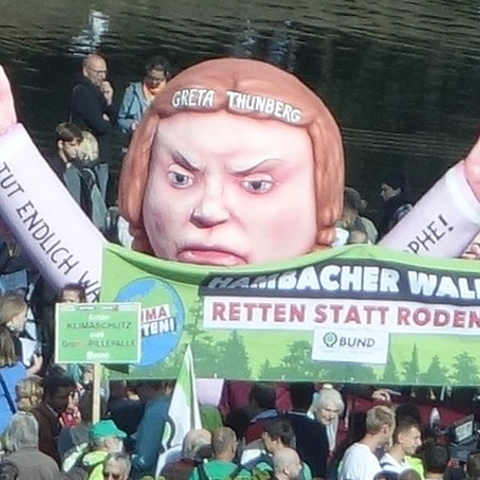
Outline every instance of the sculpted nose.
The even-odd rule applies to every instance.
[[[206,190],[203,196],[194,209],[192,215],[192,222],[197,226],[201,228],[208,228],[226,222],[229,218],[229,212],[226,207],[222,191],[216,191]]]

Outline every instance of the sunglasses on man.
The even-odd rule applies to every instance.
[[[122,478],[122,475],[117,473],[107,472],[109,471],[103,471],[102,474],[104,479],[119,480]]]

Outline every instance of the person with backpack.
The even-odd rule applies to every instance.
[[[237,438],[235,432],[228,427],[222,427],[215,429],[212,435],[212,459],[204,463],[200,463],[192,472],[187,480],[223,480],[227,479],[232,480],[236,479],[241,480],[245,480],[250,479],[250,473],[241,466],[234,463],[237,452]]]
[[[98,143],[95,137],[89,131],[83,131],[76,125],[70,122],[62,122],[56,126],[57,146],[57,154],[51,161],[51,167],[65,186],[73,198],[96,227],[102,232],[106,231],[108,210],[101,188],[101,184],[97,169],[99,162]]]
[[[187,480],[195,467],[201,463],[211,458],[211,442],[212,436],[210,431],[203,429],[192,429],[188,431],[183,440],[181,456],[177,461],[166,463],[163,467],[160,474],[163,477],[170,480]]]

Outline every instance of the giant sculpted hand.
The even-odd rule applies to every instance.
[[[378,243],[382,246],[393,249],[410,251],[420,255],[448,258],[460,257],[467,250],[480,230],[480,139],[472,149],[466,158],[451,168],[416,204],[413,210],[407,215]]]
[[[0,136],[4,134],[8,128],[17,122],[17,120],[14,106],[14,102],[9,82],[5,73],[2,67],[0,65]]]

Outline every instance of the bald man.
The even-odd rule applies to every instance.
[[[235,432],[231,429],[227,427],[221,427],[213,431],[212,438],[212,448],[213,458],[208,462],[199,464],[191,473],[188,480],[222,480],[228,477],[231,479],[250,479],[250,473],[233,462],[237,451],[237,440]]]
[[[207,430],[201,429],[191,429],[185,436],[183,442],[181,458],[177,461],[166,464],[161,471],[161,476],[170,480],[186,480],[191,474],[195,466],[207,459],[211,458],[211,446],[212,434]]]
[[[184,441],[183,439],[182,454],[183,458],[186,458],[194,460],[202,460],[206,457],[198,457],[199,452],[202,456],[204,454],[201,452],[207,452],[209,457],[211,454],[211,448],[212,436],[211,432],[205,429],[191,429],[185,436]]]
[[[273,456],[273,464],[274,478],[277,480],[298,480],[302,468],[302,464],[298,454],[293,448],[285,447],[276,450]]]
[[[99,162],[95,169],[101,193],[105,200],[108,180],[108,164],[110,160],[110,135],[116,123],[117,114],[113,106],[113,87],[107,79],[107,64],[104,58],[97,54],[90,54],[82,61],[82,75],[78,84],[74,87],[71,98],[70,115],[71,121],[83,130],[91,132],[97,138],[99,154]]]

